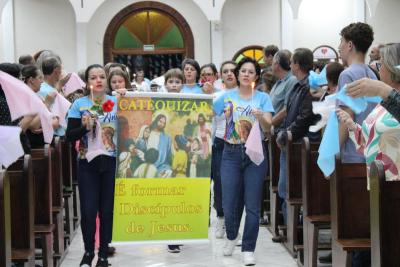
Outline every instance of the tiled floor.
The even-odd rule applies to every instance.
[[[231,257],[223,257],[222,250],[224,240],[214,239],[214,229],[215,221],[212,219],[209,235],[209,244],[193,244],[183,246],[181,253],[177,254],[168,253],[166,249],[166,245],[151,245],[127,246],[117,247],[117,252],[114,257],[110,258],[109,260],[113,267],[171,267],[229,267],[242,266],[240,247],[237,247]],[[296,262],[287,252],[281,244],[272,243],[270,232],[264,227],[260,227],[259,237],[255,254],[257,259],[257,266],[266,267],[293,267],[297,266]],[[61,266],[62,267],[77,267],[83,254],[83,246],[81,234],[79,230],[73,241],[68,253]],[[95,264],[96,260],[92,262]]]

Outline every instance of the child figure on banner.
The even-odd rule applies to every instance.
[[[139,166],[135,171],[133,175],[136,178],[153,178],[157,177],[157,169],[155,165],[155,163],[158,159],[159,153],[156,149],[153,148],[149,148],[145,153],[145,162],[139,165]]]
[[[176,135],[175,138],[175,153],[173,157],[172,167],[173,171],[173,177],[187,177],[186,173],[187,169],[188,161],[188,155],[187,151],[189,150],[190,146],[190,144],[186,138],[182,135]]]

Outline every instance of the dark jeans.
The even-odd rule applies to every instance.
[[[370,267],[371,265],[371,252],[369,251],[356,251],[352,253],[352,262],[351,266],[354,267]]]
[[[284,223],[286,226],[287,219],[286,198],[286,182],[287,178],[286,173],[286,154],[284,150],[281,150],[280,157],[280,168],[278,184],[278,194],[282,201],[282,203],[281,210],[283,215]]]
[[[217,137],[215,137],[213,146],[212,147],[212,155],[211,174],[211,178],[213,181],[214,200],[214,204],[213,206],[215,209],[217,213],[217,217],[224,217],[224,214],[222,206],[222,195],[221,172],[221,163],[224,145],[224,140]]]
[[[224,212],[227,237],[229,240],[233,240],[237,237],[244,206],[246,209],[246,214],[245,223],[242,241],[242,251],[249,251],[251,252],[255,250],[259,230],[260,208],[263,189],[263,184],[266,173],[266,162],[265,160],[258,166],[251,161],[245,152],[245,145],[233,145],[225,143],[222,158],[221,169],[223,208]]]
[[[80,195],[81,221],[81,226],[84,244],[86,252],[94,253],[96,224],[96,219],[97,213],[99,213],[100,225],[100,240],[99,257],[107,258],[108,254],[108,245],[111,241],[112,235],[113,206],[114,200],[115,175],[116,163],[116,158],[108,156],[101,155],[89,162],[86,159],[78,161],[78,184]]]

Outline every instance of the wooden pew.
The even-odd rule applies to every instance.
[[[281,203],[282,203],[278,194],[279,167],[280,150],[277,146],[276,141],[276,135],[273,128],[272,128],[270,133],[268,137],[269,141],[268,142],[268,149],[269,171],[270,183],[269,187],[270,193],[270,225],[268,228],[274,237],[279,236],[279,232],[278,225],[283,225],[283,219],[281,213],[280,215]]]
[[[74,231],[76,231],[80,224],[81,213],[80,212],[80,201],[78,184],[77,169],[77,163],[78,165],[77,158],[77,151],[76,151],[73,143],[70,143],[69,148],[70,157],[71,161],[71,171],[73,186],[73,199],[74,227]]]
[[[58,266],[64,256],[64,234],[63,211],[64,207],[63,198],[63,177],[62,162],[64,158],[62,155],[62,150],[60,137],[56,136],[54,140],[54,157],[52,161],[52,175],[51,173],[52,181],[52,210],[54,226],[53,237],[54,235],[54,240],[53,244],[55,265]]]
[[[9,176],[10,186],[11,219],[11,235],[12,257],[13,262],[19,265],[30,266],[35,266],[34,224],[34,214],[35,210],[34,199],[34,188],[33,167],[33,163],[30,155],[26,155],[7,168],[7,175]]]
[[[383,267],[400,266],[400,232],[398,228],[400,223],[400,181],[386,181],[383,163],[380,161],[376,161],[371,164],[370,173],[370,204],[371,226],[371,266],[378,267]]]
[[[317,164],[319,144],[319,142],[310,142],[308,138],[304,136],[302,144],[302,192],[303,214],[303,226],[304,260],[303,264],[307,267],[317,267],[317,255],[318,249],[330,249],[330,246],[318,247],[318,240],[319,230],[325,228],[330,228],[330,187],[329,180],[325,179],[323,174]]]
[[[370,236],[370,224],[369,193],[367,189],[366,167],[366,163],[342,163],[337,156],[335,171],[331,176],[330,181],[331,213],[332,245],[332,260],[333,266],[351,266],[351,252],[365,250],[369,250],[371,245]]]
[[[0,266],[11,267],[11,223],[10,202],[10,187],[9,183],[8,176],[5,170],[0,170]]]
[[[52,150],[49,145],[46,144],[44,149],[32,149],[31,153],[32,155],[34,177],[35,205],[35,224],[34,228],[35,236],[39,241],[42,252],[43,267],[53,267],[53,233],[54,229],[52,209],[52,161],[54,157],[52,154]]]
[[[287,176],[286,185],[286,195],[287,217],[287,235],[284,244],[290,253],[295,257],[296,255],[295,246],[302,243],[302,238],[301,231],[299,234],[299,230],[303,227],[299,227],[299,219],[300,211],[302,204],[302,190],[301,167],[301,142],[293,142],[293,138],[291,132],[288,130],[287,135],[288,139],[285,147],[286,151],[286,172]]]
[[[62,162],[63,180],[63,188],[64,210],[64,229],[65,233],[64,240],[64,247],[66,248],[71,242],[74,235],[74,225],[73,198],[74,190],[73,192],[72,169],[71,154],[69,148],[71,145],[70,143],[65,141],[66,140],[61,140],[61,146],[63,158]]]

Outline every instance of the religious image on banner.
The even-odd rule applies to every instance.
[[[113,243],[127,242],[164,241],[179,240],[183,242],[193,240],[206,240],[208,236],[208,221],[210,185],[212,133],[211,125],[213,114],[211,97],[206,95],[134,93],[118,99],[118,122],[117,169],[114,208]]]

